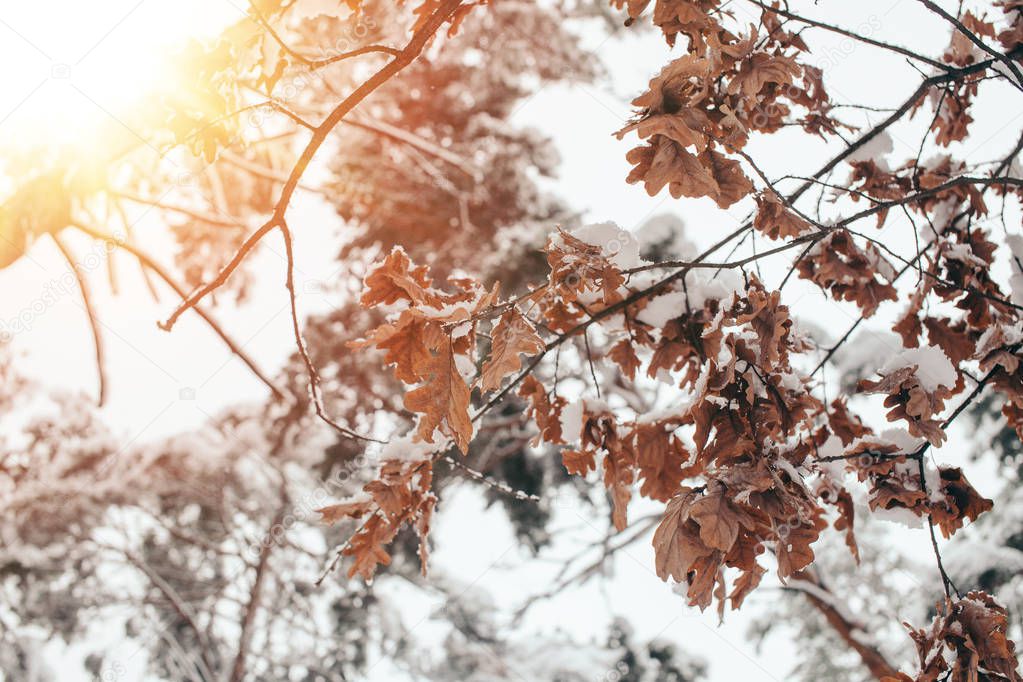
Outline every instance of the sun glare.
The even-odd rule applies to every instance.
[[[190,38],[212,37],[227,25],[245,16],[239,5],[223,0],[106,0],[86,3],[79,0],[39,0],[29,3],[12,3],[0,11],[0,57],[5,65],[5,83],[0,92],[0,145],[6,149],[73,148],[77,154],[91,153],[114,140],[141,140],[140,121],[160,114],[153,93],[172,87],[169,57]]]

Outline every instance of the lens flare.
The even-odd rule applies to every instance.
[[[187,87],[169,66],[175,51],[189,39],[214,36],[227,24],[244,18],[244,14],[229,3],[211,3],[200,0],[111,0],[101,3],[83,3],[71,0],[22,3],[0,14],[0,57],[5,65],[5,86],[0,92],[0,147],[17,159],[18,152],[84,156],[122,152],[121,148],[145,143],[147,128],[161,122],[160,92]]]

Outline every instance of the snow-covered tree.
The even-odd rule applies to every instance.
[[[50,239],[72,268],[93,333],[102,405],[107,392],[104,334],[91,294],[97,278],[76,260],[81,238],[138,264],[154,292],[172,290],[175,304],[159,325],[171,334],[182,316],[198,315],[262,383],[265,392],[174,438],[140,445],[117,437],[82,397],[40,388],[5,364],[2,406],[9,420],[0,461],[3,667],[9,677],[45,678],[51,637],[90,650],[85,665],[100,677],[125,664],[98,641],[114,627],[145,652],[145,672],[164,679],[349,679],[386,669],[413,679],[694,680],[709,669],[684,644],[636,637],[633,624],[613,618],[588,633],[521,629],[522,614],[572,588],[606,580],[632,546],[652,544],[651,573],[674,585],[680,607],[725,613],[774,594],[774,608],[753,627],[762,641],[788,635],[800,646],[792,671],[803,679],[1020,680],[1013,638],[1020,635],[1018,447],[1023,431],[1023,237],[1019,236],[1023,135],[981,161],[966,150],[984,110],[1017,102],[1023,87],[1023,3],[916,3],[918,20],[939,29],[941,48],[904,47],[878,38],[873,15],[854,28],[818,17],[812,3],[700,0],[614,0],[610,3],[455,0],[258,0],[215,41],[193,41],[175,59],[179,73],[109,133],[108,153],[81,158],[41,146],[9,157],[10,188],[0,213],[3,266],[21,258],[36,240]],[[671,60],[644,86],[635,82],[634,115],[617,131],[632,183],[654,196],[701,200],[700,222],[657,215],[634,232],[610,222],[584,223],[549,187],[559,162],[550,138],[516,121],[517,109],[544,86],[603,78],[603,46],[620,23],[633,39],[667,42]],[[562,565],[549,588],[503,613],[492,596],[430,565],[438,510],[466,482],[503,510],[525,552]],[[245,305],[273,276],[283,283],[294,346],[280,372],[264,369],[212,310]],[[898,102],[845,101],[839,64],[814,52],[819,40],[837,36],[914,70],[915,88]],[[333,303],[330,313],[303,315],[295,244],[318,210],[335,218],[336,275],[317,289]],[[599,537],[568,558],[558,553],[572,534],[556,523],[566,501]],[[173,237],[170,254],[130,228],[137,209],[165,216]],[[926,561],[900,553],[891,522],[910,526],[927,549]],[[949,457],[943,447],[969,421],[979,436],[969,457]],[[821,322],[793,291],[835,304],[848,321]],[[414,599],[426,604],[432,638],[401,618]],[[784,148],[796,139],[828,160],[809,170]],[[969,481],[982,465],[998,471],[999,489],[982,492]],[[271,276],[259,265],[258,252],[274,239],[282,259]],[[583,48],[582,28],[608,33],[594,48]]]

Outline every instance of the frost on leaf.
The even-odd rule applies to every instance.
[[[402,304],[406,306],[367,335],[366,339],[349,344],[356,348],[375,347],[386,352],[383,359],[395,367],[395,376],[404,383],[417,386],[405,395],[404,406],[419,416],[418,433],[420,439],[433,444],[436,431],[453,440],[464,454],[474,431],[469,416],[471,392],[460,365],[460,360],[471,361],[475,356],[475,314],[493,305],[497,299],[497,288],[488,291],[474,281],[467,279],[449,280],[451,291],[440,290],[433,283],[426,268],[414,266],[402,250],[396,248],[366,276],[362,304],[367,307]],[[522,347],[527,340],[520,339],[511,341]],[[502,361],[506,367],[512,358],[506,357]],[[494,378],[493,369],[488,376]]]
[[[867,393],[886,394],[884,404],[889,410],[887,417],[889,421],[903,420],[907,423],[910,434],[927,439],[932,445],[940,446],[946,438],[939,415],[944,409],[945,401],[961,389],[961,378],[941,351],[935,347],[905,352],[880,370],[881,377],[878,381],[862,380],[859,385],[860,390]],[[916,360],[919,364],[905,364]]]
[[[372,510],[372,500],[367,496],[327,506],[316,510],[321,516],[323,522],[329,525],[334,524],[345,519],[358,519],[368,513]]]
[[[813,282],[830,293],[835,300],[846,300],[856,303],[866,317],[872,316],[883,301],[897,299],[897,292],[890,282],[894,275],[894,270],[871,243],[862,248],[854,242],[851,235],[846,230],[836,230],[813,246],[799,262],[797,268],[800,276]]]
[[[442,298],[433,288],[426,266],[414,267],[403,250],[394,249],[382,262],[371,270],[364,280],[365,289],[361,298],[362,306],[371,307],[382,304],[393,304],[404,299],[416,305],[428,305],[434,307],[440,307]]]
[[[591,297],[599,296],[605,305],[611,305],[622,298],[619,290],[625,280],[619,268],[609,260],[601,246],[588,243],[567,232],[561,230],[550,239],[547,246],[547,259],[551,269],[550,284],[565,303],[579,302],[585,305],[592,303]]]
[[[915,643],[919,662],[919,670],[914,677],[902,672],[896,677],[885,678],[884,682],[937,682],[941,680],[971,681],[976,680],[989,680],[1001,682],[1019,682],[1023,680],[1018,672],[1015,644],[1007,635],[1009,624],[1007,610],[983,591],[973,591],[958,599],[947,598],[938,608],[938,613],[928,628],[914,629],[908,625],[910,636]]]
[[[469,415],[470,389],[458,370],[453,344],[450,338],[444,338],[431,348],[428,358],[416,367],[417,373],[425,379],[422,385],[406,394],[404,401],[405,408],[420,415],[418,430],[419,437],[432,444],[436,428],[453,439],[463,453],[467,453],[473,430]]]
[[[378,477],[364,486],[363,495],[352,502],[344,502],[319,510],[327,522],[335,522],[344,518],[365,519],[360,527],[341,550],[341,555],[354,558],[348,572],[349,578],[360,574],[366,582],[372,580],[378,565],[390,565],[391,558],[386,548],[405,524],[411,525],[420,539],[419,554],[425,576],[428,555],[427,538],[436,498],[431,489],[433,477],[431,460],[415,460],[387,459],[383,463]]]
[[[754,227],[761,233],[773,240],[797,237],[801,236],[812,229],[809,223],[790,210],[776,193],[771,190],[766,190],[756,197],[758,209],[754,221]]]

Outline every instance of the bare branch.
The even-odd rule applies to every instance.
[[[894,52],[937,68],[947,70],[951,69],[949,65],[919,54],[905,48],[880,41],[871,38],[843,28],[803,17],[783,8],[771,6],[757,0],[746,0],[763,10],[813,27],[818,28],[848,37],[860,42]]]
[[[272,216],[246,240],[231,259],[212,281],[200,287],[181,303],[168,319],[159,326],[168,332],[182,314],[224,283],[263,237],[275,228],[282,226],[285,214],[296,189],[309,164],[332,130],[360,103],[369,95],[414,61],[443,23],[454,14],[463,0],[445,0],[440,6],[423,24],[400,53],[357,88],[334,109],[314,131],[312,137],[293,168],[281,192]]]
[[[115,245],[135,257],[145,269],[152,272],[180,297],[185,297],[185,289],[175,281],[166,270],[142,250],[125,241],[80,223],[72,223],[72,227],[98,240]],[[236,341],[232,339],[209,312],[197,305],[194,310],[220,338],[234,355],[238,357],[271,392],[276,399],[281,400],[285,398],[284,394],[262,371],[255,362]]]
[[[309,380],[309,387],[312,401],[316,415],[327,424],[343,435],[358,440],[380,443],[383,441],[361,435],[339,424],[327,415],[323,403],[320,387],[321,379],[313,363],[302,335],[297,308],[296,293],[294,283],[294,259],[292,238],[286,223],[282,220],[279,228],[284,240],[286,255],[286,287],[289,298],[292,325],[294,337],[301,358],[306,368]]]
[[[826,588],[815,571],[805,570],[795,574],[785,589],[802,592],[812,605],[820,611],[830,625],[846,644],[858,654],[862,662],[876,679],[897,678],[899,672],[884,656],[878,648],[866,642],[864,637],[866,633],[861,624],[849,620],[844,609],[839,608],[836,604],[836,596]]]
[[[89,285],[84,275],[76,262],[72,253],[56,232],[49,234],[75,276],[80,290],[94,342],[96,364],[98,377],[98,405],[103,406],[106,395],[106,380],[103,338],[99,328],[99,324],[92,301]]]
[[[388,54],[392,56],[399,56],[402,52],[395,48],[379,45],[370,45],[339,53],[330,57],[321,59],[311,59],[291,48],[250,0],[249,9],[258,22],[287,54],[299,62],[313,70],[351,58],[367,54],[376,53]]]
[[[962,22],[930,0],[917,0],[923,5],[953,25],[956,29],[970,40],[975,45],[996,60],[1005,64],[1016,79],[1014,86],[1018,89],[1023,90],[1023,74],[1011,58],[989,46],[974,33],[964,26]]]

